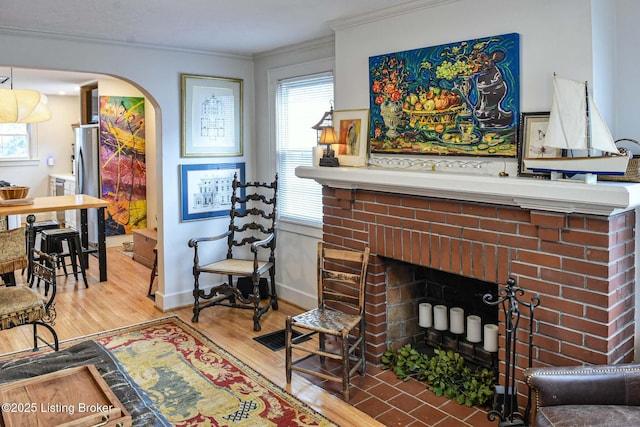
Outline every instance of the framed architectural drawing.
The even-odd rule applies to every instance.
[[[204,164],[180,165],[181,211],[181,221],[187,221],[205,219],[213,217],[227,216],[231,207],[232,185],[236,173],[240,182],[245,182],[245,163],[225,163],[223,164]],[[244,193],[238,195],[244,198]]]
[[[519,34],[512,33],[374,56],[369,58],[369,97],[370,121],[369,128],[371,153],[481,156],[490,157],[517,157],[516,145],[519,113],[520,78],[519,73]]]
[[[222,78],[182,74],[181,79],[182,109],[182,136],[181,157],[239,156],[243,154],[243,79]]]
[[[338,136],[339,144],[337,154],[341,166],[366,166],[368,150],[368,109],[358,109],[356,110],[339,110],[333,112],[333,125]]]

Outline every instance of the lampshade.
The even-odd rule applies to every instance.
[[[0,89],[0,123],[31,123],[47,121],[51,118],[51,112],[47,104],[48,101],[46,95],[40,93],[34,90],[28,90]]]
[[[320,144],[334,144],[338,143],[338,140],[337,135],[334,128],[332,127],[323,127],[322,130],[319,141],[317,142]]]

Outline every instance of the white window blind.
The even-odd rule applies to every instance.
[[[276,100],[276,129],[279,183],[279,218],[284,219],[321,224],[322,220],[322,205],[321,186],[313,180],[295,177],[295,167],[300,166],[312,166],[312,149],[317,146],[317,133],[312,127],[321,119],[324,113],[330,109],[333,98],[333,77],[331,73],[322,73],[278,81]]]

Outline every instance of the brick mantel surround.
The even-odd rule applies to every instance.
[[[339,246],[357,248],[369,243],[372,254],[367,284],[367,321],[368,359],[377,363],[387,347],[386,260],[392,259],[442,270],[490,282],[504,284],[509,276],[515,277],[518,285],[527,291],[525,299],[534,294],[540,294],[541,303],[536,312],[534,365],[567,365],[617,363],[633,359],[635,313],[636,209],[640,204],[640,184],[611,182],[591,184],[518,178],[384,169],[297,167],[296,173],[298,177],[313,179],[323,185],[323,241]],[[523,343],[517,350],[519,367],[526,367],[528,357],[526,347]],[[500,322],[501,348],[504,348],[504,329]]]

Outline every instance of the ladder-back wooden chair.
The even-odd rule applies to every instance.
[[[229,230],[220,235],[209,237],[199,237],[189,240],[188,245],[194,249],[193,273],[194,277],[194,304],[192,321],[197,323],[200,311],[206,307],[220,305],[253,310],[254,331],[261,331],[260,318],[269,308],[278,309],[275,282],[276,214],[277,190],[277,175],[272,183],[247,182],[242,184],[235,173],[232,186]],[[204,263],[200,259],[199,248],[205,243],[223,240],[227,241],[227,251],[226,258],[218,261]],[[202,274],[226,276],[227,282],[213,285],[209,290],[204,289],[200,281]],[[248,294],[243,294],[234,283],[234,278],[250,278],[252,289]],[[261,306],[260,278],[268,274],[269,284],[265,297],[269,301]]]
[[[365,353],[365,289],[370,250],[367,246],[361,251],[334,249],[328,248],[320,241],[318,248],[317,278],[318,282],[318,307],[296,316],[287,316],[285,330],[286,384],[290,384],[293,370],[319,377],[331,381],[342,383],[344,400],[349,401],[349,390],[350,378],[358,369],[363,376],[366,368]],[[311,364],[297,366],[301,362],[315,355],[320,356],[321,370],[314,370]],[[326,368],[326,357],[340,363],[340,374],[336,374],[332,368]],[[303,343],[305,338],[318,332],[318,346]],[[326,339],[327,335],[335,337],[338,344],[327,344]],[[293,360],[293,349],[307,353]],[[303,330],[299,336],[293,338],[293,330]]]
[[[56,295],[56,277],[57,255],[51,255],[32,249],[34,256],[40,261],[33,264],[32,275],[44,282],[45,296],[43,296],[37,291],[23,284],[0,287],[0,329],[4,330],[28,324],[33,325],[33,350],[37,352],[39,341],[56,351],[60,348],[57,334],[53,327],[56,316],[54,300]],[[51,336],[49,341],[39,334],[38,326],[43,327],[49,331]],[[24,239],[24,231],[21,232]],[[22,246],[24,247],[24,240]]]

